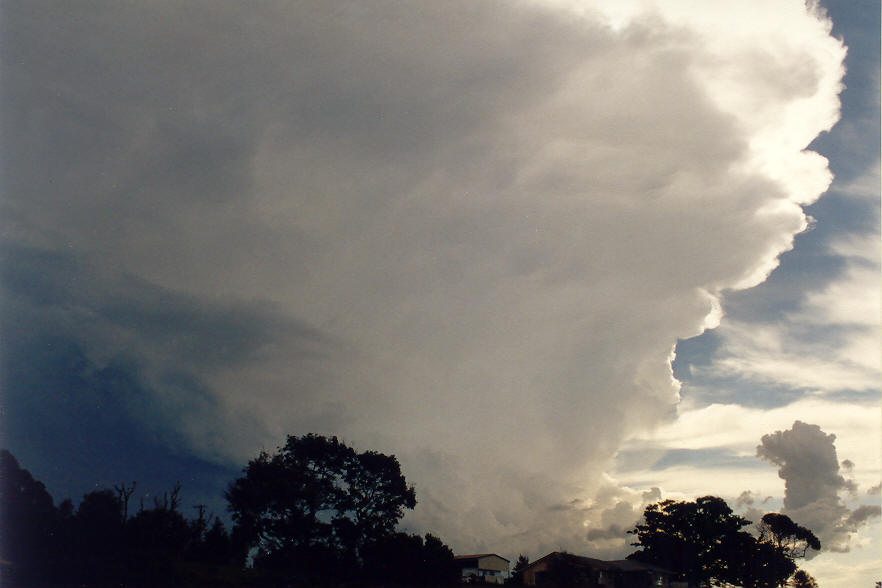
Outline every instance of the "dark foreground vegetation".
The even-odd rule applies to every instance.
[[[233,523],[232,530],[200,508],[195,518],[187,519],[181,512],[181,486],[176,486],[148,505],[132,506],[135,483],[87,493],[76,508],[69,498],[56,506],[47,490],[4,449],[0,453],[0,586],[438,586],[459,584],[459,569],[450,548],[430,533],[422,537],[395,530],[404,512],[417,504],[414,489],[407,485],[396,457],[370,451],[358,452],[338,440],[312,434],[290,438],[275,454],[261,453],[225,491]],[[689,502],[664,501],[647,507],[642,521],[632,530],[637,550],[628,558],[671,571],[670,579],[701,587],[727,583],[753,588],[784,586],[816,587],[810,576],[798,570],[795,561],[821,545],[812,533],[778,512],[765,515],[753,534],[744,530],[751,522],[734,514],[723,499],[708,496]],[[554,569],[544,576],[550,586],[594,585],[576,569]],[[530,561],[522,555],[515,564],[509,583],[520,584]]]
[[[395,528],[405,508],[413,508],[416,502],[413,488],[407,486],[396,457],[369,451],[358,453],[334,438],[311,435],[290,438],[275,455],[261,454],[225,492],[234,523],[230,532],[218,517],[208,521],[202,508],[195,519],[186,519],[181,512],[181,487],[175,487],[147,507],[133,508],[134,483],[86,493],[76,508],[68,498],[56,506],[44,485],[23,469],[9,451],[0,450],[0,586],[84,585],[95,586],[160,586],[189,585],[220,586],[403,585],[416,586],[457,584],[460,576],[450,549],[438,538],[397,532]]]
[[[628,533],[636,535],[637,541],[631,544],[639,549],[627,558],[659,566],[675,572],[675,577],[691,586],[706,586],[732,584],[746,588],[761,588],[791,585],[809,588],[816,585],[811,577],[803,571],[797,572],[796,560],[804,557],[809,549],[820,550],[820,542],[811,531],[795,523],[785,515],[771,512],[763,516],[754,534],[744,530],[752,522],[735,514],[723,499],[707,495],[692,502],[677,502],[668,500],[646,507],[642,522]]]

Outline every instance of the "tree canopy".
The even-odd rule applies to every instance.
[[[791,584],[792,588],[818,588],[818,583],[812,576],[803,570],[797,570],[793,576]],[[877,581],[876,586],[880,585]]]
[[[70,499],[64,499],[57,508],[44,485],[21,467],[9,451],[0,449],[0,556],[4,561],[0,574],[0,583],[14,585],[47,585],[60,584],[107,585],[125,583],[129,585],[168,585],[183,581],[185,566],[190,576],[201,576],[203,581],[216,582],[220,567],[244,563],[244,558],[237,559],[230,538],[219,518],[208,531],[201,510],[199,520],[189,521],[178,511],[180,486],[154,500],[152,509],[142,507],[129,518],[127,505],[135,486],[118,485],[113,489],[96,489],[83,496],[76,508]]]
[[[637,542],[632,544],[642,549],[630,555],[628,559],[633,559],[679,572],[683,579],[693,585],[698,585],[720,576],[721,570],[726,567],[727,548],[733,539],[737,538],[740,529],[750,524],[748,520],[734,514],[725,501],[718,497],[706,496],[691,502],[677,502],[669,500],[650,505],[644,510],[644,520],[629,532],[637,536]]]
[[[759,525],[760,536],[759,541],[768,542],[783,551],[790,559],[804,558],[808,549],[820,550],[821,546],[819,539],[808,529],[797,524],[786,515],[778,513],[768,513],[763,516]]]
[[[365,545],[362,555],[362,567],[358,579],[360,584],[371,582],[381,585],[395,583],[411,586],[427,585],[436,586],[459,584],[460,571],[455,561],[453,553],[440,539],[430,534],[426,534],[424,539],[418,535],[394,532]]]
[[[36,481],[28,470],[21,468],[15,457],[8,450],[2,449],[0,453],[0,527],[3,531],[0,535],[0,557],[7,561],[15,562],[21,577],[29,578],[37,574],[40,567],[39,555],[52,547],[58,524],[58,514],[54,506],[53,501],[42,482]]]
[[[807,548],[820,549],[820,543],[811,531],[796,524],[785,515],[771,512],[763,517],[757,537],[743,529],[751,522],[735,514],[722,498],[707,495],[691,502],[667,500],[646,507],[643,519],[630,533],[636,535],[637,541],[631,544],[640,548],[628,558],[666,568],[677,573],[680,580],[688,582],[690,586],[708,585],[712,582],[728,582],[750,588],[782,586],[798,568],[793,559],[804,556]]]
[[[138,510],[130,515],[128,506],[136,486],[135,482],[94,490],[83,496],[77,507],[67,498],[56,507],[45,486],[19,465],[10,452],[0,449],[0,584],[5,585],[181,585],[335,585],[394,584],[442,586],[459,583],[459,569],[450,548],[430,533],[423,537],[394,530],[405,509],[416,506],[414,489],[408,486],[396,458],[373,451],[357,452],[334,438],[310,435],[290,438],[275,456],[264,453],[248,464],[242,477],[231,483],[227,495],[236,525],[229,534],[221,519],[206,512],[206,505],[195,505],[199,518],[189,520],[181,513],[181,485],[153,498],[153,508],[145,508],[143,496]],[[249,554],[253,557],[254,567],[245,567]]]
[[[406,509],[412,509],[416,503],[414,488],[408,486],[395,457],[372,451],[358,452],[333,437],[309,434],[301,437],[289,436],[286,444],[273,455],[263,452],[246,466],[242,476],[231,484],[226,494],[234,521],[252,547],[257,549],[256,564],[272,568],[287,568],[300,570],[357,567],[364,555],[365,546],[389,537]]]
[[[524,571],[530,563],[529,558],[523,554],[519,554],[508,582],[509,584],[518,585],[522,585],[524,580],[523,575]]]

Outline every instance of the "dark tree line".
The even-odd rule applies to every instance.
[[[3,585],[277,585],[441,585],[458,583],[459,575],[452,552],[438,537],[408,534],[395,530],[405,510],[416,505],[415,490],[407,484],[395,457],[372,451],[358,452],[336,439],[311,434],[290,438],[274,455],[264,452],[245,466],[242,476],[230,483],[225,495],[235,525],[229,533],[220,518],[207,516],[200,506],[196,518],[187,519],[181,512],[181,485],[135,510],[130,503],[136,487],[135,483],[87,493],[76,508],[68,498],[56,506],[47,490],[5,450],[0,450],[0,578]],[[794,563],[821,544],[812,532],[779,513],[766,513],[753,534],[745,529],[751,522],[734,514],[724,500],[709,495],[690,502],[663,501],[646,507],[642,521],[631,531],[639,549],[628,558],[669,569],[694,588],[727,582],[748,588],[770,588],[787,585],[811,587],[816,583]],[[515,565],[512,583],[519,583],[529,560],[521,555]]]
[[[709,586],[713,584],[728,583],[749,588],[772,588],[786,585],[791,577],[802,586],[812,586],[813,579],[803,571],[797,572],[796,559],[804,557],[808,549],[820,550],[820,542],[811,531],[795,523],[785,515],[771,512],[763,516],[756,535],[744,530],[751,522],[735,514],[722,498],[706,496],[691,502],[662,501],[645,508],[643,520],[630,533],[636,535],[637,541],[631,544],[640,548],[628,558],[666,568],[676,573],[679,580],[687,582],[691,586]]]
[[[99,585],[124,582],[131,584],[168,584],[188,578],[209,577],[223,566],[233,566],[244,562],[245,544],[241,541],[237,546],[218,517],[210,521],[204,518],[204,510],[196,520],[187,520],[180,511],[180,485],[153,501],[152,507],[141,507],[131,515],[129,504],[135,485],[96,490],[84,495],[76,509],[69,498],[56,507],[45,486],[21,467],[9,451],[3,449],[0,453],[0,557],[3,561],[4,580],[21,585],[54,583]]]
[[[120,485],[87,493],[76,508],[68,498],[56,507],[48,491],[4,449],[0,456],[0,585],[234,585],[401,584],[416,585],[457,583],[459,574],[451,551],[438,537],[413,535],[395,531],[404,510],[416,505],[415,490],[407,485],[396,458],[371,451],[359,453],[334,438],[308,435],[292,438],[274,455],[263,453],[250,462],[225,493],[235,523],[230,533],[218,517],[206,516],[204,507],[198,506],[198,517],[187,519],[181,512],[181,485],[153,500],[149,509],[141,503],[136,513],[131,501],[136,485]]]

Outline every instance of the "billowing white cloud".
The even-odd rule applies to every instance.
[[[824,159],[803,149],[836,121],[844,47],[829,35],[829,23],[799,0],[791,0],[757,18],[747,2],[683,8],[675,1],[624,13],[600,4],[576,18],[568,9],[532,3],[269,3],[245,10],[238,3],[106,5],[89,9],[31,2],[6,10],[8,137],[16,163],[4,216],[5,234],[19,244],[68,254],[103,267],[91,277],[130,275],[146,284],[224,309],[249,304],[286,318],[290,328],[257,341],[250,356],[216,364],[180,362],[218,406],[208,417],[197,412],[178,424],[193,450],[218,459],[243,460],[295,433],[338,433],[354,444],[398,454],[421,502],[405,524],[438,533],[460,550],[581,549],[589,539],[600,544],[639,510],[643,495],[605,481],[601,475],[624,439],[659,425],[679,400],[669,361],[674,344],[718,320],[718,293],[761,282],[808,223],[799,204],[814,201],[830,183]],[[125,322],[107,305],[61,303],[55,311],[94,327],[80,336],[91,360],[100,365],[121,350],[137,359],[159,398],[189,393],[166,385],[157,365],[172,357],[157,341],[175,341],[174,323]]]
[[[817,290],[804,293],[797,309],[782,313],[777,321],[759,324],[730,317],[715,331],[721,342],[721,350],[710,364],[691,367],[696,375],[737,378],[748,385],[805,389],[817,394],[839,393],[845,391],[874,392],[878,390],[882,373],[882,346],[878,336],[882,314],[882,299],[879,294],[880,256],[880,227],[876,224],[866,230],[838,235],[828,245],[829,255],[841,261],[842,267],[836,278]],[[836,190],[838,194],[870,203],[878,217],[879,172],[878,165],[850,184]]]

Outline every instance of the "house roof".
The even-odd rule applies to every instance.
[[[607,563],[613,564],[617,568],[624,571],[639,571],[643,570],[659,572],[659,573],[674,574],[675,572],[665,568],[656,565],[635,560],[616,560]]]
[[[553,552],[527,565],[528,569],[548,559],[562,559],[574,563],[594,568],[595,569],[618,570],[625,572],[654,571],[659,573],[670,574],[675,574],[671,571],[654,565],[633,560],[622,560],[608,561],[576,555],[564,552]]]
[[[509,563],[510,560],[493,553],[484,553],[482,554],[456,555],[454,558],[455,560],[466,559],[475,559],[493,556],[498,557]]]
[[[595,567],[604,568],[608,567],[606,562],[602,560],[576,555],[565,552],[552,552],[528,564],[527,568],[533,567],[546,560],[551,559],[563,559],[578,563]]]

